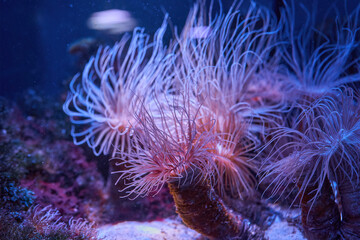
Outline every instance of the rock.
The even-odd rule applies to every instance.
[[[306,240],[306,239],[299,230],[299,229],[294,226],[290,226],[286,221],[275,221],[265,233],[265,236],[270,240]]]
[[[180,222],[176,220],[164,219],[166,220],[160,221],[144,222],[128,221],[122,222],[115,225],[104,225],[98,229],[98,235],[99,239],[108,240],[129,240],[133,239],[140,240],[160,240],[158,239],[175,240],[181,239],[184,240],[191,240],[199,238],[201,235],[194,230],[190,229]]]

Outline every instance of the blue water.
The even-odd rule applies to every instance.
[[[140,27],[145,27],[147,32],[152,35],[161,24],[165,11],[170,14],[172,24],[181,28],[191,7],[195,1],[191,0],[107,0],[28,0],[0,0],[0,95],[12,98],[22,93],[24,89],[31,88],[41,91],[43,95],[55,96],[66,90],[61,83],[82,69],[76,67],[77,57],[67,53],[70,44],[82,38],[91,37],[110,44],[117,40],[121,36],[110,36],[87,28],[86,22],[92,13],[108,9],[123,9],[131,13]],[[317,14],[320,19],[335,0],[319,0]],[[256,2],[276,11],[276,6],[281,5],[281,1],[271,0],[257,0]],[[313,11],[314,1],[308,0],[297,1]],[[347,9],[354,9],[359,2],[358,0],[348,0]],[[337,1],[340,14],[344,13],[345,5],[342,1]],[[222,2],[225,8],[231,5],[232,1],[226,0]],[[331,14],[333,18],[340,17],[336,14]],[[298,18],[300,24],[303,12]]]

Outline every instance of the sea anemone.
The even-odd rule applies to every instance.
[[[272,86],[267,88],[278,96],[277,99],[283,100],[282,91],[284,87],[280,64],[281,57],[278,46],[282,44],[279,40],[280,26],[268,10],[251,3],[246,11],[241,1],[235,1],[227,13],[220,12],[215,17],[211,14],[215,4],[210,4],[209,13],[205,5],[205,1],[198,1],[190,13],[181,34],[177,38],[175,49],[177,59],[175,71],[177,80],[184,84],[191,84],[194,93],[199,100],[206,102],[214,97],[214,101],[220,100],[227,103],[235,113],[245,102],[253,102],[255,98],[260,98],[265,95],[258,86],[263,85]],[[192,36],[194,29],[206,29],[206,36],[197,39]],[[262,112],[269,111],[269,106],[262,103],[258,109]],[[222,94],[223,100],[217,93]]]
[[[300,28],[296,26],[295,17],[295,5],[289,6],[285,1],[285,8],[282,12],[281,23],[282,28],[281,39],[288,43],[280,46],[285,65],[289,70],[287,75],[289,87],[287,94],[291,96],[286,103],[288,110],[283,112],[283,126],[271,128],[265,139],[266,143],[262,154],[267,155],[260,170],[264,173],[261,182],[270,181],[265,193],[271,191],[271,197],[281,198],[287,192],[286,199],[293,193],[298,192],[292,204],[299,200],[302,212],[302,223],[306,238],[312,239],[336,239],[340,236],[349,240],[359,235],[359,206],[355,204],[353,199],[358,197],[360,192],[357,186],[359,179],[359,126],[359,99],[358,92],[351,90],[349,86],[354,87],[360,80],[359,70],[360,58],[357,53],[358,44],[359,8],[355,9],[352,14],[347,15],[346,21],[339,20],[336,24],[328,25],[335,29],[336,36],[334,37],[315,25],[315,15],[310,16],[307,10],[304,10],[307,15],[307,20]],[[297,187],[297,191],[290,191]]]
[[[138,111],[137,107],[141,101],[147,103],[152,102],[152,94],[156,92],[157,84],[157,78],[166,72],[169,59],[166,56],[166,49],[163,45],[163,36],[166,29],[166,21],[167,17],[165,17],[164,23],[157,31],[151,43],[148,35],[144,33],[144,29],[136,28],[133,33],[132,37],[126,34],[112,48],[106,47],[100,47],[95,56],[90,58],[80,78],[80,74],[75,75],[70,85],[70,92],[63,106],[64,111],[70,118],[73,125],[71,133],[74,139],[74,143],[78,145],[86,142],[93,150],[95,155],[112,153],[113,157],[118,148],[121,152],[130,151],[130,143],[131,129],[134,125],[133,115]]]
[[[280,110],[275,111],[278,105],[257,104],[255,110],[249,101],[250,97],[247,93],[248,86],[252,84],[256,85],[262,70],[276,62],[271,56],[271,51],[275,49],[276,44],[275,40],[278,27],[276,23],[272,24],[270,14],[265,10],[256,10],[255,5],[251,5],[246,14],[241,15],[240,5],[234,4],[226,14],[221,13],[215,18],[210,17],[209,22],[205,22],[205,12],[204,1],[199,1],[190,14],[183,32],[176,39],[171,48],[173,52],[174,64],[170,76],[162,76],[172,91],[159,92],[150,108],[145,103],[136,116],[137,121],[133,137],[133,151],[122,155],[118,164],[124,166],[122,170],[113,172],[121,174],[119,180],[125,179],[128,186],[121,190],[129,196],[156,194],[163,185],[167,183],[174,198],[178,213],[187,225],[207,236],[216,237],[239,237],[245,239],[249,237],[248,225],[240,215],[230,210],[222,200],[222,197],[244,198],[250,196],[254,191],[256,183],[257,161],[251,160],[260,146],[259,137],[265,134],[267,127],[281,120]],[[195,37],[190,34],[195,29],[208,29],[205,35]]]
[[[336,222],[353,220],[349,219],[345,220],[345,216],[352,213],[344,211],[342,205],[351,199],[342,198],[341,188],[349,184],[354,187],[359,183],[360,179],[360,114],[359,97],[351,88],[333,90],[333,95],[325,94],[307,107],[303,107],[302,112],[290,128],[286,127],[281,127],[274,130],[268,145],[273,146],[272,152],[265,161],[267,165],[264,169],[266,178],[273,176],[273,196],[295,183],[299,188],[299,195],[302,206],[303,225],[307,236],[311,239],[321,239],[320,235],[326,235],[330,227],[336,237]],[[318,210],[325,205],[329,208],[324,213]],[[338,208],[332,212],[329,205]],[[316,221],[320,228],[314,229]],[[356,188],[352,194],[358,195]],[[320,214],[329,214],[326,218]],[[325,223],[330,218],[336,219]],[[334,196],[328,195],[332,191]],[[315,218],[314,214],[319,214]]]
[[[215,18],[209,17],[209,22],[205,21],[207,14],[205,7],[205,1],[199,1],[189,15],[183,31],[177,38],[172,48],[174,59],[173,73],[163,77],[163,82],[171,82],[171,97],[161,93],[162,100],[158,100],[158,108],[146,110],[150,113],[137,117],[154,121],[155,126],[170,135],[176,134],[174,124],[169,124],[166,119],[178,118],[176,112],[164,110],[170,108],[164,102],[171,102],[176,96],[187,95],[182,99],[187,99],[189,106],[186,111],[193,116],[197,115],[194,121],[196,131],[213,135],[214,140],[208,146],[214,154],[213,161],[216,166],[213,171],[217,191],[221,195],[229,194],[235,197],[242,197],[251,193],[255,186],[256,163],[249,160],[260,143],[257,137],[258,134],[264,134],[264,123],[269,123],[280,116],[273,113],[275,106],[260,105],[255,111],[247,100],[251,98],[247,93],[248,85],[259,80],[258,75],[267,63],[276,60],[270,57],[270,52],[275,49],[276,44],[275,40],[278,26],[272,23],[270,15],[266,10],[258,10],[252,3],[245,15],[241,15],[240,5],[234,4],[226,14],[221,13]],[[193,38],[190,33],[196,26],[208,29],[207,35],[202,38]],[[140,146],[146,146],[144,139],[140,138],[144,142]],[[179,100],[177,109],[181,106]],[[164,123],[167,123],[165,131]],[[160,149],[159,144],[155,147]],[[209,123],[213,121],[213,126]]]
[[[235,211],[227,206],[223,200],[250,198],[255,189],[261,157],[268,153],[263,168],[265,177],[273,176],[271,184],[274,195],[282,191],[283,187],[298,185],[302,211],[302,220],[306,235],[312,239],[322,239],[330,232],[335,239],[340,231],[343,236],[357,235],[360,216],[355,197],[360,195],[359,190],[354,184],[359,182],[359,170],[360,114],[358,93],[342,85],[354,83],[359,80],[360,57],[352,56],[357,46],[357,14],[350,16],[349,21],[342,24],[335,40],[317,31],[306,31],[306,27],[313,27],[309,20],[296,35],[293,9],[287,5],[280,20],[276,21],[268,10],[260,8],[253,4],[242,15],[242,1],[235,1],[228,12],[213,16],[214,2],[207,11],[204,0],[198,0],[193,8],[181,33],[174,32],[175,38],[166,48],[163,44],[163,37],[166,27],[167,16],[151,42],[143,29],[136,28],[131,39],[127,34],[113,47],[100,48],[96,56],[91,58],[84,70],[80,81],[79,74],[75,76],[70,85],[70,92],[63,108],[73,123],[72,134],[75,144],[87,143],[97,155],[111,153],[120,169],[113,172],[120,174],[118,181],[124,181],[125,186],[122,190],[128,198],[156,194],[166,183],[174,199],[177,209],[185,224],[209,237],[251,239],[249,224]],[[314,46],[310,41],[313,36],[317,36]],[[356,207],[346,207],[341,204],[346,203]]]
[[[162,186],[173,178],[186,178],[187,172],[200,172],[197,176],[192,177],[200,181],[211,177],[213,165],[212,154],[207,146],[214,136],[208,133],[199,133],[195,121],[196,117],[189,110],[189,104],[179,99],[170,101],[166,113],[162,105],[158,104],[161,117],[160,123],[154,119],[152,114],[143,106],[142,110],[137,117],[138,123],[138,128],[134,135],[134,142],[133,151],[125,156],[118,164],[127,166],[125,170],[121,170],[122,176],[119,178],[125,178],[129,180],[129,186],[121,191],[131,190],[127,193],[131,195],[135,194],[144,196],[149,194],[158,192]]]
[[[206,97],[202,102],[198,95],[197,101],[200,102],[199,106],[198,116],[195,122],[199,132],[207,132],[217,136],[208,145],[214,154],[213,160],[216,165],[215,171],[216,189],[221,196],[230,195],[236,198],[242,198],[245,196],[249,196],[254,192],[256,181],[255,174],[257,167],[256,161],[249,161],[254,156],[253,152],[258,148],[260,143],[254,132],[251,132],[252,122],[251,114],[254,112],[246,101],[233,106],[228,98],[231,93],[227,91],[222,91],[215,82],[202,92],[202,97]],[[213,121],[212,125],[208,124]]]
[[[286,179],[299,181],[303,182],[305,187],[315,180],[313,183],[319,184],[320,188],[326,178],[336,181],[340,180],[334,177],[339,175],[351,177],[358,174],[358,168],[357,163],[360,128],[358,99],[353,94],[351,89],[347,89],[344,93],[338,89],[337,95],[333,96],[324,95],[324,96],[312,103],[310,107],[304,108],[297,120],[291,128],[283,127],[274,129],[271,141],[277,143],[285,143],[275,149],[268,159],[276,162],[269,168],[273,171],[276,171],[279,178],[286,175]],[[342,174],[338,173],[332,172],[335,170],[342,171]],[[285,182],[279,181],[280,185]],[[286,143],[282,141],[286,138]]]
[[[231,184],[238,180],[244,180],[233,185],[235,189],[247,180],[244,174],[249,174],[245,169],[248,165],[244,159],[242,167],[240,160],[231,155],[232,159],[220,150],[212,147],[223,144],[224,148],[228,146],[234,146],[238,144],[230,141],[239,139],[223,139],[222,134],[212,131],[216,124],[214,120],[205,121],[203,118],[199,125],[199,108],[195,112],[193,103],[184,95],[174,96],[168,102],[168,106],[165,110],[159,103],[162,122],[158,122],[145,107],[137,118],[139,122],[137,130],[134,135],[136,144],[132,153],[124,155],[118,164],[124,165],[126,169],[113,173],[121,173],[120,179],[125,179],[128,186],[121,190],[127,192],[127,196],[156,194],[167,183],[174,200],[179,214],[188,226],[207,236],[214,237],[236,237],[240,236],[246,238],[251,235],[248,223],[239,215],[232,212],[222,200],[214,188],[220,184]],[[218,161],[234,161],[228,166],[224,163],[219,165]],[[223,174],[229,177],[223,179]],[[233,167],[238,170],[229,169]],[[234,175],[234,180],[230,179]],[[223,154],[220,157],[219,152]]]
[[[187,93],[189,98],[200,106],[196,123],[199,131],[207,131],[218,135],[212,146],[214,152],[218,157],[214,159],[217,166],[217,190],[222,197],[227,194],[241,198],[245,195],[249,195],[253,191],[255,184],[254,172],[256,172],[256,161],[249,161],[253,153],[259,145],[258,135],[265,135],[265,124],[270,125],[280,121],[281,104],[277,103],[271,104],[265,94],[261,95],[257,86],[265,82],[261,76],[266,76],[261,72],[267,69],[269,74],[272,66],[277,66],[279,58],[276,53],[276,40],[279,27],[267,10],[258,8],[255,4],[251,4],[246,12],[242,14],[239,3],[235,2],[226,14],[221,12],[214,18],[211,14],[211,10],[214,6],[210,3],[210,12],[206,10],[205,1],[198,1],[190,13],[182,33],[175,39],[174,54],[176,56],[173,81],[178,91]],[[274,67],[271,77],[267,78],[266,86],[278,86],[278,99],[283,99],[280,73],[275,73],[278,69]],[[206,29],[206,33],[199,37],[193,37],[193,30]],[[214,120],[214,126],[210,129],[202,129],[203,125],[209,127],[204,123]],[[260,100],[253,100],[255,96],[265,96]]]
[[[303,6],[305,21],[301,22],[302,26],[298,28],[295,16],[295,4],[290,5],[285,1],[285,7],[282,11],[281,20],[283,28],[281,36],[281,40],[288,44],[281,45],[283,58],[289,71],[289,79],[291,79],[295,92],[292,93],[301,98],[305,96],[313,98],[321,95],[343,85],[359,81],[360,75],[358,71],[353,71],[360,62],[360,57],[353,54],[359,46],[358,38],[359,24],[359,8],[355,9],[344,21],[337,19],[338,21],[333,23],[326,20],[326,26],[316,25],[315,14],[310,14],[308,10]]]

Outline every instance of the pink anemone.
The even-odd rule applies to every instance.
[[[107,47],[100,47],[96,55],[90,58],[82,74],[76,74],[70,85],[70,92],[63,106],[65,113],[69,116],[73,125],[71,133],[76,145],[86,143],[93,149],[94,155],[107,154],[111,153],[113,157],[118,148],[120,152],[130,151],[130,140],[132,128],[136,127],[133,115],[139,112],[138,106],[142,102],[151,104],[153,94],[157,91],[158,85],[158,78],[168,71],[168,65],[169,58],[166,57],[167,50],[163,45],[163,36],[166,29],[166,17],[163,24],[155,34],[153,42],[150,42],[148,35],[144,33],[143,29],[135,28],[132,38],[128,35],[124,35],[121,40],[111,48]]]

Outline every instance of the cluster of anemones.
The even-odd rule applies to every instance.
[[[213,3],[206,11],[206,1],[198,1],[191,11],[181,34],[174,33],[175,38],[167,47],[163,42],[167,16],[151,42],[143,29],[135,29],[131,38],[127,34],[111,48],[100,48],[96,56],[90,59],[81,76],[76,75],[70,85],[71,91],[63,109],[70,117],[74,125],[72,135],[76,144],[87,142],[96,155],[112,153],[122,166],[119,179],[125,179],[127,184],[124,190],[130,196],[154,194],[159,191],[164,184],[168,184],[180,214],[187,225],[209,236],[249,237],[248,227],[221,202],[221,196],[241,199],[251,197],[255,190],[258,173],[263,173],[264,179],[271,177],[270,188],[274,196],[285,187],[298,185],[303,209],[303,223],[307,237],[320,240],[326,230],[310,228],[318,222],[309,222],[309,216],[326,187],[330,187],[336,197],[333,205],[340,211],[341,221],[358,226],[359,215],[354,216],[338,201],[345,184],[359,182],[360,128],[359,96],[349,85],[360,80],[359,68],[360,62],[356,52],[358,37],[358,14],[351,15],[338,29],[335,40],[318,30],[304,30],[313,27],[310,20],[299,31],[295,31],[294,9],[286,5],[281,18],[277,21],[268,10],[251,4],[246,11],[242,13],[243,5],[235,2],[227,12],[212,16]],[[334,237],[340,232],[344,237],[358,234],[352,227],[336,227]],[[218,207],[214,206],[212,196],[218,196]],[[343,190],[346,196],[360,192]],[[219,217],[214,220],[207,217],[215,212]],[[191,211],[202,211],[202,214],[191,215]],[[190,206],[191,198],[197,207]]]

